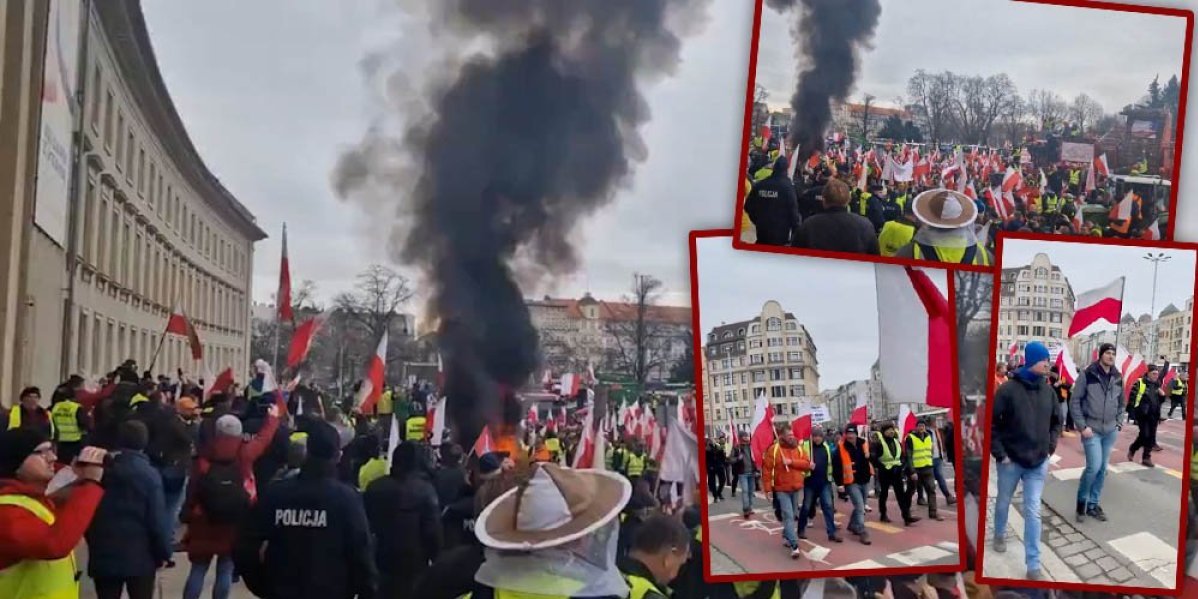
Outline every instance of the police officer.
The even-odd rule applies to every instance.
[[[234,556],[236,568],[254,594],[268,599],[342,597],[374,598],[377,592],[378,574],[374,559],[373,541],[360,494],[351,487],[337,480],[335,476],[341,446],[338,434],[328,423],[313,421],[306,432],[307,459],[297,476],[268,486],[251,512],[240,532]]]
[[[1156,433],[1160,418],[1160,407],[1166,393],[1160,386],[1161,372],[1168,370],[1169,365],[1166,360],[1164,366],[1160,369],[1154,364],[1149,364],[1145,375],[1134,384],[1130,392],[1128,412],[1135,416],[1139,434],[1128,450],[1128,461],[1134,461],[1135,453],[1142,449],[1142,457],[1141,464],[1147,467],[1154,467],[1150,454],[1156,446]]]

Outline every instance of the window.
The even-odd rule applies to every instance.
[[[1035,274],[1036,278],[1046,278],[1048,274],[1048,270],[1042,267],[1040,267],[1035,269]]]
[[[732,337],[732,332],[730,331],[726,331],[723,335],[724,340],[725,339],[731,339]]]
[[[745,328],[742,327],[737,330],[737,335],[741,337],[745,336]]]
[[[799,346],[799,338],[796,336],[788,336],[786,339],[786,346]]]
[[[131,127],[127,130],[125,152],[124,160],[126,161],[125,169],[126,182],[132,184],[133,180],[133,173],[135,149],[134,133]]]
[[[803,387],[797,385],[789,387],[790,395],[793,397],[802,397],[803,395],[802,391]]]
[[[1057,338],[1057,339],[1061,338],[1061,329],[1055,328],[1051,328],[1053,329],[1049,329],[1049,336],[1053,338]]]
[[[760,325],[755,323],[750,326],[749,330],[749,334],[752,335],[761,333],[760,332]]]
[[[744,372],[740,372],[740,382],[742,385],[748,383],[748,373]]]
[[[767,331],[776,331],[781,330],[782,323],[781,319],[776,317],[772,317],[766,320]]]
[[[723,369],[727,369],[731,368],[731,360],[728,358],[724,358],[722,361],[722,367]]]
[[[1062,321],[1062,315],[1059,313],[1052,313],[1051,316],[1050,322],[1055,323],[1061,323]]]
[[[1020,297],[1018,298],[1017,298],[1019,307],[1020,306],[1029,306],[1030,304],[1030,298],[1026,297]]]
[[[114,121],[114,97],[111,89],[105,90],[104,125],[104,130],[103,134],[104,142],[104,147],[111,152],[113,141],[113,135],[116,125]]]
[[[93,131],[98,131],[100,122],[102,90],[102,81],[101,70],[98,64],[93,69],[92,94],[91,123]]]
[[[743,352],[745,349],[745,344],[743,341],[737,343],[737,348],[738,350]]]
[[[1019,278],[1022,279],[1028,279],[1032,276],[1031,275],[1030,271],[1024,270],[1019,273]]]
[[[783,339],[776,337],[772,337],[767,339],[767,347],[781,347],[783,344]]]
[[[759,365],[764,363],[764,356],[760,354],[750,355],[750,364]]]
[[[1011,298],[1009,297],[1002,297],[1001,300],[1001,305],[1004,306],[1009,306],[1011,302],[1010,303]]]
[[[728,386],[733,384],[733,373],[725,373],[723,376],[723,385]]]
[[[1016,328],[1016,334],[1020,336],[1028,336],[1028,326],[1024,325],[1018,325]]]
[[[760,338],[754,339],[749,340],[749,348],[752,349],[762,348],[762,342]]]
[[[115,131],[115,135],[117,139],[116,149],[115,164],[118,170],[124,170],[125,140],[125,124],[124,115],[118,112],[117,123],[117,127]]]
[[[1043,337],[1045,334],[1045,328],[1042,326],[1032,326],[1032,335],[1036,337]]]
[[[759,370],[753,372],[753,383],[760,383],[765,382],[766,378],[765,371]]]
[[[1019,292],[1024,293],[1030,292],[1031,290],[1031,285],[1025,284],[1020,284],[1018,287]]]
[[[144,195],[147,175],[145,161],[145,152],[144,148],[139,148],[138,153],[137,189],[138,195]]]
[[[1027,310],[1019,310],[1018,313],[1018,320],[1026,320],[1030,319],[1031,312]]]
[[[728,402],[732,402],[734,399],[734,392],[732,391],[729,391],[725,392],[725,401]]]
[[[789,368],[790,380],[802,380],[802,368]]]
[[[1050,303],[1050,307],[1059,309],[1063,308],[1063,300],[1059,299],[1052,299]]]
[[[715,333],[711,333],[710,335],[709,333],[709,342],[714,342],[716,341],[718,337]]]
[[[788,361],[796,362],[801,361],[800,352],[787,352],[786,356]]]
[[[1039,307],[1047,307],[1047,299],[1043,297],[1035,297],[1034,300],[1034,306]]]
[[[782,362],[782,352],[769,352],[769,363],[775,363]]]
[[[786,386],[770,386],[770,398],[782,398],[786,397]]]
[[[1046,313],[1042,311],[1036,311],[1035,313],[1034,320],[1039,321],[1044,321],[1046,318]]]
[[[784,380],[783,376],[784,370],[779,368],[775,368],[770,370],[770,381],[779,381]]]

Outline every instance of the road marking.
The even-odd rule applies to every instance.
[[[1025,524],[1019,509],[1010,509],[1007,526],[1015,531],[1007,537],[1008,552],[1002,554],[992,551],[986,551],[986,574],[990,576],[1023,579],[1026,572],[1024,565],[1023,528]],[[1072,570],[1055,552],[1052,548],[1044,544],[1042,538],[1041,549],[1041,567],[1048,579],[1055,581],[1082,582]],[[992,535],[987,535],[986,542],[992,541]]]
[[[1049,457],[1049,461],[1050,465],[1055,465],[1061,460],[1061,456],[1057,454],[1054,454]]]
[[[898,527],[879,522],[868,521],[864,524],[869,528],[892,534],[896,534],[902,532],[903,529]]]
[[[1176,583],[1176,571],[1177,549],[1173,546],[1148,532],[1140,532],[1110,541],[1109,545],[1117,551],[1134,562],[1136,566],[1146,571],[1165,588],[1173,589]]]
[[[949,542],[942,542],[937,544],[937,546],[947,550],[955,554],[959,552],[959,546],[957,543]]]
[[[730,513],[726,514],[722,514],[713,516],[709,516],[708,520],[711,522],[727,520],[741,516],[739,515],[741,514]]]
[[[813,546],[811,549],[803,551],[804,557],[816,561],[823,562],[826,557],[830,554],[831,550],[825,547],[812,544]]]
[[[1173,469],[1167,468],[1160,468],[1168,474],[1175,477],[1179,479],[1183,478],[1183,474],[1179,471]]]
[[[871,559],[865,560],[837,567],[836,570],[873,570],[885,568],[885,565]]]
[[[1147,467],[1135,462],[1122,462],[1117,464],[1108,464],[1108,471],[1119,473],[1124,473],[1138,471],[1147,469]]]
[[[1076,467],[1074,468],[1064,468],[1056,470],[1051,473],[1054,478],[1062,481],[1079,480],[1086,467]]]
[[[915,548],[907,551],[888,554],[887,558],[901,563],[907,566],[913,566],[938,560],[952,555],[952,554],[938,547],[929,545]]]

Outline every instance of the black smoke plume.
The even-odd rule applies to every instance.
[[[788,136],[789,142],[799,149],[795,159],[806,160],[814,153],[823,150],[826,131],[831,121],[832,102],[843,102],[848,98],[857,74],[858,67],[857,52],[871,40],[881,12],[880,0],[766,0],[769,6],[781,12],[798,10],[797,21],[791,34],[806,65],[799,70],[797,89],[791,100],[793,114]]]
[[[472,55],[420,91],[432,114],[418,122],[407,121],[402,135],[390,140],[376,129],[341,159],[333,178],[336,190],[376,211],[389,201],[401,214],[392,237],[402,262],[420,268],[430,288],[432,315],[440,319],[439,342],[445,364],[449,418],[460,442],[471,443],[485,423],[518,418],[522,411],[500,406],[505,389],[520,390],[540,364],[538,338],[517,281],[534,274],[553,278],[575,270],[578,260],[572,237],[578,221],[608,204],[645,153],[637,130],[650,116],[638,85],[647,77],[671,74],[678,61],[680,39],[671,26],[676,15],[690,21],[708,0],[428,0],[426,6],[440,35],[437,43],[490,42],[493,51]],[[403,156],[416,166],[406,178],[393,164]]]

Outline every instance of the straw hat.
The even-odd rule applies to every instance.
[[[921,223],[935,228],[950,229],[963,228],[972,224],[978,216],[977,206],[968,196],[955,191],[944,189],[933,189],[917,195],[912,202],[912,212]]]
[[[632,490],[630,483],[621,475],[604,471],[567,469],[553,464],[542,464],[537,466],[529,482],[503,494],[480,513],[475,523],[475,533],[482,544],[493,549],[527,551],[556,547],[589,535],[617,517],[630,498]]]

